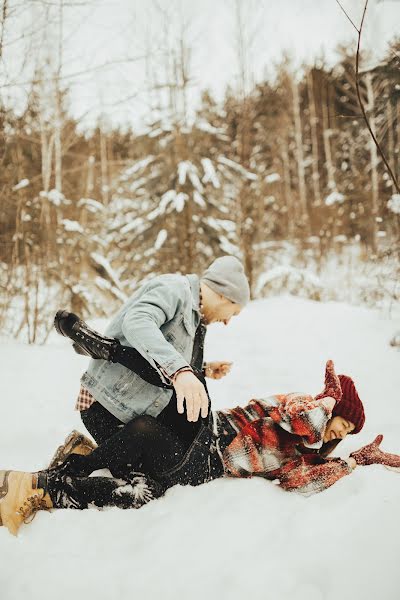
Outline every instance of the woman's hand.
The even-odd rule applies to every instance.
[[[382,464],[386,466],[395,467],[400,467],[400,455],[393,454],[382,451],[379,447],[383,439],[383,435],[378,435],[373,442],[350,454],[350,457],[354,458],[358,466],[359,465]]]
[[[205,368],[205,376],[212,379],[220,379],[226,375],[230,372],[232,363],[224,361],[216,361],[212,362],[207,362]]]

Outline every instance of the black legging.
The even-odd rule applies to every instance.
[[[180,461],[194,439],[202,423],[207,425],[209,417],[199,418],[197,422],[188,422],[186,411],[180,415],[178,411],[175,391],[168,405],[156,418],[146,415],[137,416],[125,425],[98,402],[94,402],[88,409],[81,412],[82,421],[99,446],[88,455],[84,456],[72,454],[58,469],[62,473],[67,473],[72,475],[87,476],[99,469],[108,468],[113,476],[123,478],[134,470],[139,470],[151,476],[171,468]],[[205,379],[201,374],[197,372],[198,377],[202,382],[207,390]],[[141,369],[139,364],[135,366],[140,375]],[[211,403],[209,398],[209,410],[211,410]]]
[[[118,506],[122,508],[138,508],[152,499],[159,497],[165,490],[164,486],[150,477],[175,466],[182,458],[194,439],[202,423],[207,424],[208,418],[200,419],[195,423],[187,421],[186,410],[182,415],[177,412],[175,392],[169,404],[157,418],[145,415],[139,416],[126,424],[122,423],[99,403],[95,402],[86,410],[81,412],[81,419],[99,446],[88,456],[72,455],[60,466],[43,473],[47,481],[47,487],[55,507],[82,509],[93,504],[97,506]],[[158,387],[173,389],[173,386],[162,381],[157,371],[133,348],[118,346],[112,362],[118,362],[136,373],[149,383]],[[192,363],[195,373],[207,389],[201,370],[205,328],[200,326],[196,332],[195,347]],[[101,477],[88,477],[89,473],[105,467],[111,471],[113,478]],[[211,403],[209,398],[209,410],[211,410]],[[137,473],[138,469],[146,474]]]
[[[92,477],[79,477],[61,473],[54,470],[39,473],[42,485],[49,494],[54,508],[75,509],[81,510],[94,506],[101,508],[106,507],[133,508],[137,509],[152,500],[160,497],[165,491],[165,487],[158,482],[138,472],[128,473],[122,478],[96,476]]]
[[[96,401],[89,409],[81,412],[82,421],[99,446],[88,456],[71,455],[62,465],[63,472],[74,474],[87,475],[101,468],[108,468],[114,476],[122,476],[134,469],[141,469],[151,474],[158,470],[169,469],[181,459],[185,451],[194,439],[202,423],[207,424],[209,418],[199,418],[197,422],[188,422],[186,410],[181,415],[178,411],[175,391],[169,403],[156,419],[143,415],[125,424],[120,421]],[[135,373],[152,385],[159,387],[173,389],[173,385],[164,383],[157,371],[136,349],[118,344],[112,358],[112,362],[121,364]],[[196,331],[192,359],[194,373],[201,381],[207,391],[206,381],[201,371],[205,328],[201,323]],[[211,410],[211,403],[209,398],[209,410]]]
[[[72,455],[60,466],[42,473],[46,480],[46,487],[55,508],[85,509],[93,505],[98,507],[113,506],[121,508],[139,508],[150,501],[161,496],[165,491],[165,486],[151,477],[151,473],[159,473],[172,467],[183,458],[186,447],[171,428],[151,416],[140,416],[125,425],[104,408],[99,402],[95,402],[89,408],[81,413],[84,424],[99,445],[89,456]],[[104,467],[108,467],[114,477],[88,477],[87,474]]]
[[[127,424],[118,425],[114,432],[87,456],[71,454],[61,466],[55,468],[61,473],[80,476],[87,476],[99,469],[108,468],[115,477],[122,477],[133,471],[141,471],[153,477],[171,468],[181,460],[185,452],[185,446],[176,433],[169,427],[160,422],[152,416],[144,415],[135,418]],[[90,407],[89,411],[94,412],[97,418],[91,421],[97,421],[97,427],[102,414],[109,412],[96,402]]]

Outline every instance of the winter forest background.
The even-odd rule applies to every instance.
[[[57,447],[73,429],[86,432],[75,405],[81,375],[87,363],[51,325],[57,308],[73,309],[101,332],[120,305],[146,279],[161,272],[199,272],[216,257],[230,252],[243,260],[251,283],[253,301],[226,328],[220,323],[208,329],[204,359],[232,361],[232,372],[224,379],[208,383],[214,409],[246,405],[250,399],[296,390],[315,395],[321,390],[325,361],[332,357],[338,372],[352,375],[367,412],[362,432],[342,440],[338,455],[344,457],[383,433],[383,450],[400,454],[400,260],[400,0],[369,0],[361,38],[359,89],[366,115],[393,176],[371,138],[357,98],[355,71],[357,32],[335,0],[0,0],[0,357],[1,371],[0,468],[36,471],[46,468]],[[262,478],[241,479],[223,478],[198,487],[174,486],[166,495],[138,510],[103,509],[41,511],[15,538],[0,526],[1,600],[50,600],[138,598],[144,600],[273,598],[277,600],[399,600],[399,536],[400,475],[379,464],[357,469],[323,493],[308,497],[288,493]],[[351,21],[359,28],[366,0],[340,0]]]
[[[309,32],[321,38],[320,49],[307,58],[291,52],[291,40],[282,41],[281,53],[255,71],[253,58],[262,63],[263,19],[268,19],[270,3],[262,1],[220,0],[230,24],[222,33],[233,49],[229,68],[235,74],[219,93],[194,73],[193,63],[197,48],[207,45],[208,21],[199,27],[189,2],[129,2],[127,28],[109,35],[110,59],[97,63],[90,40],[77,49],[72,63],[70,39],[103,2],[1,0],[0,8],[0,326],[3,333],[33,343],[47,340],[56,307],[70,308],[85,318],[108,316],[147,278],[162,272],[200,272],[215,257],[229,252],[243,259],[255,299],[285,292],[317,300],[339,300],[392,310],[400,298],[400,197],[362,118],[355,87],[356,34],[335,1],[318,3],[321,9],[335,10],[346,39],[336,43],[327,12],[325,30]],[[370,2],[360,60],[360,87],[368,118],[395,176],[400,180],[400,39],[392,22],[400,23],[400,2]],[[134,91],[105,103],[104,79],[98,85],[96,110],[76,113],[76,84],[82,94],[103,72],[123,65],[122,77]],[[292,19],[290,7],[316,11],[315,2],[282,2],[282,22]],[[364,2],[342,2],[352,19],[359,24]],[[145,76],[139,86],[134,68],[139,62]],[[119,106],[125,106],[124,118],[113,118]]]

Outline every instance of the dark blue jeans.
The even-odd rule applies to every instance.
[[[210,427],[201,423],[194,439],[187,449],[172,429],[150,416],[142,416],[135,419],[126,425],[115,423],[115,432],[87,457],[72,455],[62,466],[46,471],[47,489],[53,502],[53,507],[83,509],[93,504],[98,507],[109,506],[117,506],[123,508],[138,508],[151,500],[159,497],[169,488],[177,484],[196,486],[221,476],[224,472],[216,447],[216,439]],[[95,438],[100,442],[102,428],[106,427],[110,431],[109,413],[102,416],[104,408],[96,402],[82,417],[84,422]],[[88,477],[93,471],[105,467],[109,468],[114,477]]]

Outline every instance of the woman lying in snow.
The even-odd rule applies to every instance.
[[[85,509],[90,506],[103,507],[137,508],[158,497],[175,484],[196,485],[221,477],[245,477],[260,476],[272,481],[285,490],[299,492],[307,495],[322,491],[353,471],[357,465],[381,464],[400,468],[400,456],[383,452],[379,447],[382,440],[381,434],[370,444],[353,453],[346,459],[326,457],[346,435],[359,433],[364,424],[364,410],[352,380],[344,375],[336,376],[332,360],[326,365],[325,390],[315,397],[296,393],[277,395],[258,400],[251,400],[246,407],[210,412],[208,426],[201,426],[194,442],[187,449],[176,431],[151,416],[137,417],[125,426],[117,426],[115,433],[86,456],[70,454],[60,466],[35,473],[0,471],[0,523],[8,528],[11,533],[17,534],[20,525],[40,509],[63,508]],[[109,468],[114,477],[88,477],[92,472],[104,467]],[[101,411],[102,406],[95,402],[89,410]]]

